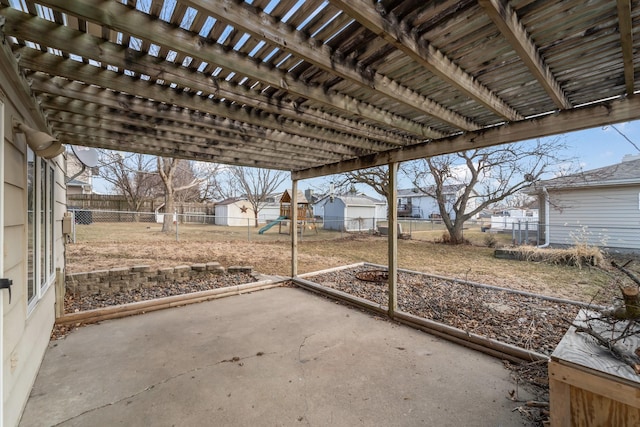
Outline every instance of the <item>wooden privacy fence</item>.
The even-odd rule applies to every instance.
[[[95,210],[106,211],[118,211],[129,212],[131,209],[125,197],[118,195],[106,195],[86,194],[84,195],[68,195],[67,200],[67,205],[69,209]],[[215,215],[214,203],[202,203],[190,202],[186,203],[176,202],[174,206],[175,211],[180,214]],[[164,201],[161,199],[147,199],[142,202],[138,212],[149,212],[154,213],[159,208],[160,213],[164,213]]]

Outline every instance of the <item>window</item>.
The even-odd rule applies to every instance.
[[[36,157],[31,149],[27,147],[27,267],[28,271],[27,288],[28,305],[29,309],[33,308],[53,281],[55,268],[54,263],[54,201],[55,171],[53,165],[43,159]]]

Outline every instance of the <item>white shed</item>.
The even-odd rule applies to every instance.
[[[253,209],[248,201],[243,198],[230,198],[215,204],[215,225],[234,226],[243,226],[252,225],[255,217]]]
[[[333,197],[328,196],[320,201],[316,204],[317,210],[314,209],[314,214],[321,212],[324,224],[323,228],[332,230],[355,231],[365,231],[375,229],[377,220],[386,220],[386,202],[364,195],[338,195]]]

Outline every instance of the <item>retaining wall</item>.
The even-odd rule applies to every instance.
[[[217,262],[205,263],[164,268],[154,269],[146,265],[126,267],[67,274],[65,278],[66,291],[79,295],[105,293],[115,293],[120,291],[157,286],[166,283],[178,283],[217,274],[234,273],[243,273],[252,274],[252,267],[238,266],[231,266],[226,269]]]

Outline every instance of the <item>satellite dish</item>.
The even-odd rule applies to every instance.
[[[74,154],[81,163],[85,166],[91,168],[95,168],[98,164],[98,154],[96,149],[94,148],[79,146],[72,145],[71,148]]]

